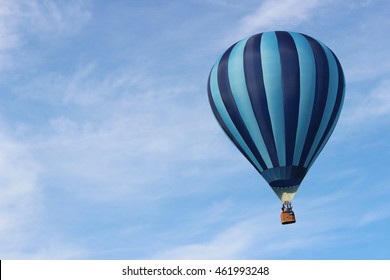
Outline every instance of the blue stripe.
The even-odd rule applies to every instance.
[[[244,49],[247,39],[238,42],[232,50],[229,57],[228,68],[228,73],[231,91],[235,102],[246,128],[247,128],[261,156],[268,168],[273,167],[266,147],[253,111],[251,102],[248,93],[245,81],[244,64],[243,57]]]
[[[300,95],[300,74],[297,50],[293,39],[288,32],[276,32],[278,43],[280,56],[282,79],[283,98],[284,106],[285,141],[286,145],[286,165],[288,166],[292,165],[293,161],[294,152],[297,127]]]
[[[261,172],[261,169],[258,169],[257,165],[254,162],[251,158],[251,157],[247,155],[246,151],[241,147],[239,143],[230,131],[228,127],[224,122],[222,118],[217,109],[213,99],[211,90],[210,85],[210,79],[211,73],[210,73],[208,85],[208,92],[209,102],[212,110],[219,124],[229,138],[243,155],[254,167],[258,172]]]
[[[268,32],[263,34],[260,46],[262,61],[263,76],[266,95],[269,112],[274,135],[277,153],[280,166],[285,166],[286,164],[285,132],[283,102],[283,94],[281,80],[281,68],[280,61],[277,38],[275,32]]]
[[[315,94],[312,114],[308,131],[299,164],[301,166],[308,167],[303,164],[305,163],[318,131],[323,115],[327,98],[328,88],[329,75],[327,58],[325,53],[321,46],[317,41],[310,37],[306,35],[304,35],[308,41],[312,49],[314,55],[316,67],[316,75]]]
[[[221,97],[218,85],[217,75],[218,67],[220,59],[214,64],[214,65],[210,74],[208,86],[208,91],[209,99],[213,112],[217,119],[219,123],[225,132],[241,152],[251,163],[260,173],[263,169],[257,161],[255,157],[236,128],[227,111]]]
[[[227,111],[229,115],[235,126],[259,164],[263,169],[267,169],[266,165],[260,155],[252,138],[251,137],[249,132],[242,119],[234,99],[231,91],[229,78],[228,71],[228,67],[230,58],[230,54],[235,45],[233,45],[222,56],[218,66],[217,73],[217,78],[218,86],[220,90],[220,95]]]
[[[244,64],[245,80],[250,100],[252,104],[253,110],[268,152],[273,167],[279,166],[279,164],[271,122],[268,107],[265,90],[263,79],[263,73],[261,65],[260,45],[262,34],[258,34],[249,38],[244,49]]]
[[[217,77],[218,85],[223,102],[232,121],[249,148],[262,168],[263,169],[267,168],[257,149],[255,144],[241,117],[234,99],[231,91],[228,72],[228,66],[229,62],[230,54],[235,45],[233,45],[224,53],[219,63],[217,73]]]
[[[334,130],[340,115],[345,95],[345,79],[342,68],[336,56],[332,53],[337,65],[338,77],[338,84],[336,101],[334,106],[330,120],[323,136],[317,149],[308,166],[309,169],[313,163],[326,144]]]
[[[310,119],[314,101],[315,81],[315,60],[309,43],[300,33],[290,33],[294,40],[297,50],[299,60],[300,76],[300,89],[299,112],[295,145],[294,154],[293,165],[297,166],[301,157],[303,148],[310,123]]]
[[[329,67],[329,73],[328,90],[326,103],[323,116],[316,136],[311,148],[311,149],[305,162],[305,166],[309,166],[308,165],[318,147],[328,125],[335,105],[337,93],[338,81],[338,71],[336,62],[333,55],[327,47],[320,43],[326,55]]]

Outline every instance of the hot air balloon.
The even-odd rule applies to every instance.
[[[345,81],[343,71],[339,61],[333,52],[321,42],[305,34],[285,31],[275,31],[256,34],[237,42],[226,50],[217,60],[210,71],[208,82],[208,96],[211,108],[220,126],[239,150],[268,183],[282,203],[281,219],[282,225],[296,222],[291,202],[305,176],[331,136],[341,112],[345,90]]]

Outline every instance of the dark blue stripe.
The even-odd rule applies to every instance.
[[[292,165],[294,155],[296,134],[298,121],[300,93],[300,74],[298,53],[293,39],[289,33],[280,31],[276,33],[280,56],[282,76],[283,101],[284,109],[285,128],[286,162],[286,166]]]
[[[310,37],[306,35],[302,34],[308,41],[312,49],[314,55],[316,68],[316,76],[315,95],[311,119],[307,135],[300,160],[299,165],[303,167],[308,155],[317,133],[322,119],[326,103],[329,81],[329,68],[327,58],[325,53],[321,45],[317,41]]]
[[[224,122],[217,109],[213,100],[210,85],[211,70],[209,76],[208,81],[208,89],[207,87],[208,93],[208,97],[211,108],[213,113],[221,127],[227,135],[239,150],[258,172],[262,171],[258,169],[256,165],[246,153],[239,144],[230,131]]]
[[[338,71],[338,78],[339,76],[337,94],[335,103],[329,122],[321,139],[318,146],[315,151],[312,158],[311,158],[308,166],[310,166],[316,158],[316,155],[318,155],[319,149],[323,146],[323,142],[330,138],[327,136],[332,133],[331,129],[332,129],[334,122],[337,122],[337,117],[340,110],[341,110],[344,92],[345,83],[344,80],[344,76],[342,68],[340,63],[337,58],[332,51],[331,51],[335,59],[337,65]]]
[[[231,91],[229,80],[228,69],[228,63],[230,54],[235,44],[229,48],[223,55],[218,66],[217,78],[221,96],[228,113],[237,129],[253,154],[263,169],[268,169],[256,146],[240,114]]]
[[[281,166],[283,167],[278,167],[267,169],[269,170],[264,170],[261,174],[270,186],[275,187],[291,187],[295,186],[300,185],[306,174],[308,170],[304,167],[298,166]],[[276,176],[275,174],[280,174]]]
[[[244,49],[244,65],[245,79],[248,92],[252,107],[269,155],[273,165],[275,167],[279,166],[279,163],[276,149],[271,122],[268,108],[265,90],[263,79],[263,75],[261,63],[260,43],[262,34],[258,34],[249,38]]]

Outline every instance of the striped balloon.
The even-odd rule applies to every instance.
[[[338,59],[331,50],[322,43],[309,36],[300,33],[277,31],[257,34],[237,42],[225,51],[212,67],[208,82],[208,97],[214,115],[225,132],[241,152],[264,178],[282,201],[291,201],[309,169],[327,142],[334,129],[340,114],[344,98],[345,86],[344,74]]]

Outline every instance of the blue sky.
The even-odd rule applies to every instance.
[[[386,1],[289,0],[273,1],[214,0],[158,1],[28,1],[0,0],[0,259],[390,259],[390,178],[388,167],[390,160],[390,62],[389,53],[390,3]],[[228,140],[214,118],[208,103],[206,85],[210,69],[220,54],[233,43],[249,35],[270,30],[286,30],[304,33],[322,41],[336,53],[344,69],[347,87],[344,107],[334,134],[304,180],[293,202],[298,223],[282,227],[279,218],[280,202],[262,178]]]

